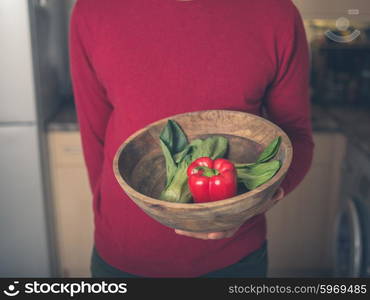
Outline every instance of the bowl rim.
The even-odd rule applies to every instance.
[[[176,114],[169,117],[166,117],[151,123],[133,133],[123,142],[121,144],[116,151],[113,161],[113,169],[115,177],[123,190],[131,200],[130,194],[134,194],[135,198],[140,198],[140,200],[154,206],[158,205],[176,209],[184,208],[196,210],[202,208],[218,207],[235,203],[245,199],[248,193],[248,199],[262,192],[267,187],[272,185],[285,176],[291,164],[293,156],[293,148],[290,139],[284,130],[277,125],[267,119],[257,115],[242,111],[229,110],[225,109],[215,109],[211,110],[201,110]],[[285,151],[286,159],[282,166],[272,179],[256,188],[245,193],[237,195],[233,197],[217,201],[202,203],[185,203],[171,202],[154,198],[140,193],[129,185],[120,174],[118,162],[121,154],[126,145],[127,145],[138,136],[149,129],[163,122],[164,123],[170,119],[172,119],[186,115],[213,112],[218,112],[248,115],[254,118],[257,118],[262,120],[281,133],[282,139],[282,143],[286,144]]]

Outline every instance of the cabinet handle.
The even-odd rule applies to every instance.
[[[63,148],[63,152],[67,153],[68,154],[81,154],[82,150],[80,147],[76,146],[66,146],[64,147]]]

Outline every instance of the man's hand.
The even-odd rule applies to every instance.
[[[211,240],[217,239],[228,238],[232,236],[239,228],[240,226],[230,230],[217,232],[206,233],[202,233],[192,232],[175,229],[175,232],[178,234],[186,236],[200,239]]]
[[[283,198],[285,194],[283,188],[279,187],[277,191],[275,193],[272,198],[268,209],[275,205],[275,204]]]
[[[214,232],[206,233],[202,233],[192,232],[175,229],[175,231],[177,234],[195,238],[209,240],[213,240],[217,239],[228,238],[234,235],[240,227],[240,226],[237,227],[226,231]],[[280,187],[275,193],[271,202],[272,203],[271,207],[284,197],[284,190]]]

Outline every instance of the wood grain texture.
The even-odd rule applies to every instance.
[[[147,214],[162,224],[170,227],[189,231],[202,232],[220,231],[230,229],[241,224],[250,218],[265,211],[271,207],[270,200],[284,178],[292,160],[292,145],[287,135],[278,126],[263,118],[243,112],[227,110],[206,110],[176,115],[153,123],[131,135],[119,148],[114,156],[113,169],[116,178],[125,193]],[[255,160],[260,152],[276,137],[280,135],[282,139],[280,149],[276,157],[282,161],[282,166],[277,174],[268,182],[253,190],[228,199],[206,203],[174,203],[156,199],[165,185],[165,165],[159,142],[159,134],[169,118],[178,123],[187,135],[189,140],[196,138],[203,138],[209,135],[223,135],[229,139],[229,147],[226,158],[234,162],[250,162]]]

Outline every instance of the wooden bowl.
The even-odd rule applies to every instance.
[[[113,168],[115,176],[123,190],[145,213],[164,225],[178,229],[196,232],[211,232],[227,230],[240,225],[247,220],[256,215],[264,212],[272,206],[271,198],[284,178],[292,160],[292,145],[286,133],[276,125],[265,119],[249,113],[226,110],[207,110],[175,115],[153,123],[131,135],[119,148],[114,157]],[[206,203],[176,203],[164,201],[157,198],[164,187],[165,181],[165,163],[159,143],[159,136],[168,119],[172,119],[178,123],[187,135],[189,141],[196,138],[203,138],[214,134],[226,136],[229,141],[229,148],[226,158],[236,163],[254,162],[259,154],[277,135],[283,137],[280,149],[276,157],[282,161],[282,166],[276,175],[268,182],[251,191],[223,200]]]

